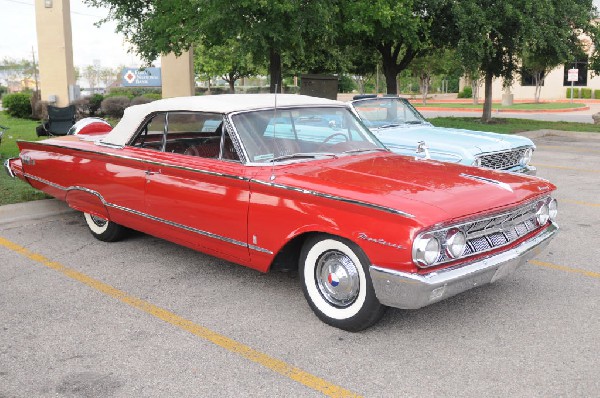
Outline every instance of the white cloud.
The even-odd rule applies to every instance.
[[[140,59],[133,54],[127,54],[127,46],[122,35],[115,33],[115,23],[107,23],[98,28],[93,24],[107,15],[106,9],[88,7],[80,0],[71,0],[71,9],[72,39],[75,66],[84,66],[93,64],[98,59],[102,66],[115,67],[120,65],[137,66],[141,64]],[[0,60],[6,57],[15,59],[32,58],[32,47],[37,55],[37,44],[34,1],[44,1],[42,0],[0,0],[0,13],[2,17],[0,23]]]

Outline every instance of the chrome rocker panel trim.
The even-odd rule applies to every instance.
[[[80,186],[73,186],[65,187],[41,178],[25,173],[25,177],[67,192],[74,191],[81,191],[86,192],[99,198],[99,199],[105,206],[142,217],[177,228],[183,229],[197,234],[246,248],[271,255],[274,253],[270,250],[243,242],[227,237],[181,224],[170,221],[162,218],[156,217],[146,213],[108,202],[99,192]]]
[[[393,307],[404,309],[417,309],[442,300],[479,286],[493,282],[508,275],[532,258],[539,254],[549,243],[559,230],[555,223],[551,223],[545,230],[508,251],[504,252],[452,268],[439,270],[426,274],[419,274],[402,272],[379,267],[375,265],[370,265],[370,274],[377,297],[382,304]]]

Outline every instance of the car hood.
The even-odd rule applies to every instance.
[[[373,133],[387,146],[391,149],[398,148],[408,148],[414,151],[419,141],[425,141],[429,149],[434,152],[446,153],[450,152],[459,154],[464,158],[470,158],[481,153],[503,151],[525,146],[534,146],[533,142],[525,137],[470,130],[435,127],[427,123],[420,125],[404,125],[396,127],[381,129],[372,129]]]
[[[356,201],[392,209],[413,215],[418,221],[428,225],[500,209],[528,200],[554,189],[553,185],[543,179],[509,173],[419,159],[387,153],[379,154],[356,156],[317,162],[297,163],[292,166],[277,168],[275,183],[330,196],[348,201]]]

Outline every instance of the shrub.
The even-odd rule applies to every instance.
[[[111,88],[106,96],[109,97],[120,97],[124,96],[130,99],[141,96],[147,94],[156,94],[161,95],[162,92],[160,88],[135,87],[115,87]]]
[[[117,118],[122,118],[124,111],[130,104],[130,99],[125,96],[115,96],[113,97],[108,97],[103,100],[101,104],[101,109],[104,114],[110,117]]]
[[[99,109],[100,111],[101,103],[104,98],[101,94],[94,94],[89,97],[80,98],[72,103],[76,107],[76,111],[77,119],[88,117],[92,117],[97,116]]]
[[[153,101],[158,100],[159,100],[162,98],[161,94],[155,93],[149,93],[142,95],[142,97],[147,98]]]
[[[589,88],[581,88],[580,92],[581,98],[586,99],[591,99],[592,95],[592,90]]]
[[[573,98],[579,98],[579,88],[574,88],[573,91]],[[571,98],[571,88],[567,88],[566,95],[567,95],[567,99]]]
[[[472,98],[473,96],[472,91],[472,87],[470,86],[465,86],[462,91],[458,93],[458,98]]]
[[[6,93],[8,92],[8,88],[4,86],[0,85],[0,98]]]
[[[600,99],[600,90],[594,90],[594,93],[593,98],[596,99]]]
[[[23,93],[16,93],[12,94],[7,94],[2,97],[2,104],[4,108],[6,108],[8,115],[19,118],[30,118],[32,114],[31,99],[31,95]]]
[[[354,81],[351,77],[344,75],[340,75],[338,79],[338,92],[343,93],[349,93],[353,92],[356,88],[356,85]]]
[[[131,106],[136,105],[144,104],[148,103],[153,102],[153,99],[151,99],[145,96],[140,96],[132,99],[130,104]]]

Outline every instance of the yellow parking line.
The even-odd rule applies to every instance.
[[[8,240],[0,237],[0,245],[9,249],[81,283],[142,311],[238,355],[246,359],[256,363],[314,390],[318,391],[329,397],[358,397],[358,395],[352,392],[293,366],[283,361],[279,360],[209,329],[136,297],[131,296],[124,292],[104,283],[31,251]]]
[[[593,203],[575,200],[567,199],[560,199],[559,201],[561,202],[574,204],[592,207],[600,207],[600,203]]]
[[[581,274],[590,277],[600,279],[600,273],[596,272],[579,269],[565,266],[558,265],[546,262],[535,260],[530,260],[529,262],[535,265],[549,268],[567,272]]]
[[[538,163],[532,165],[539,167],[550,168],[568,170],[579,171],[596,173],[600,173],[600,170],[590,169],[584,169],[571,167],[542,164],[536,164]]]

